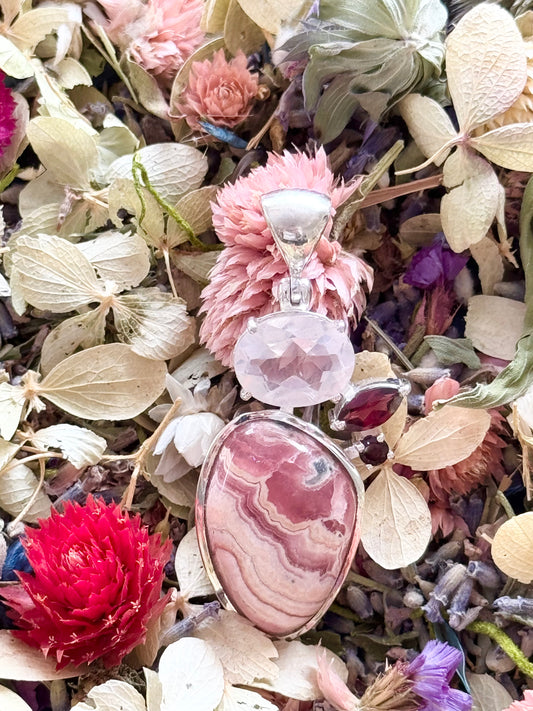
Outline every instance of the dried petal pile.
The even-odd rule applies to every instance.
[[[515,711],[532,709],[533,649],[533,178],[532,46],[533,11],[525,0],[486,2],[463,0],[89,0],[0,0],[0,628],[0,708],[37,711],[235,711]],[[233,371],[233,348],[250,320],[279,310],[278,290],[288,271],[262,211],[261,196],[284,187],[326,193],[333,206],[325,230],[303,274],[311,283],[312,310],[345,323],[357,362],[346,398],[294,411],[342,449],[365,483],[360,542],[341,590],[323,618],[297,640],[272,639],[236,612],[221,608],[201,557],[193,516],[199,473],[215,438],[236,415],[265,410],[265,403],[245,398]],[[294,520],[309,528],[303,504]],[[278,594],[279,619],[286,611]]]

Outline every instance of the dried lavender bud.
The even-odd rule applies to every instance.
[[[468,607],[473,587],[474,582],[472,578],[466,578],[460,585],[454,595],[449,608],[449,613],[464,613]]]
[[[426,558],[424,561],[434,569],[438,564],[444,560],[452,560],[456,558],[463,546],[463,540],[456,540],[454,539],[444,544],[434,553]]]
[[[186,618],[175,623],[172,627],[168,629],[161,639],[161,646],[166,646],[181,638],[189,635],[193,632],[197,625],[207,619],[216,617],[220,609],[220,603],[216,601],[204,604],[203,609],[197,614]]]
[[[366,619],[374,615],[374,611],[370,602],[370,601],[364,591],[360,588],[354,585],[349,585],[346,591],[346,595],[349,606],[361,619]]]
[[[403,603],[407,608],[412,609],[417,609],[421,607],[425,602],[425,598],[419,590],[415,589],[412,589],[407,591],[403,597]]]
[[[380,592],[373,591],[370,595],[370,600],[372,607],[377,614],[383,615],[384,611],[383,596]]]
[[[467,571],[468,575],[474,578],[479,582],[481,586],[491,589],[496,589],[500,586],[501,582],[500,576],[494,567],[489,564],[482,561],[472,561],[468,564]]]
[[[448,604],[455,590],[459,587],[466,577],[466,567],[461,564],[454,564],[444,574],[438,582],[431,595],[431,597],[444,605]]]
[[[533,599],[518,596],[517,598],[512,598],[508,596],[504,596],[497,599],[493,602],[493,606],[496,610],[498,614],[507,615],[519,614],[520,615],[533,616]]]
[[[452,628],[458,631],[465,629],[469,624],[478,618],[480,612],[483,608],[480,606],[469,608],[464,612],[453,612],[449,614],[449,623]]]
[[[422,607],[428,620],[432,622],[443,622],[443,618],[440,611],[440,605],[447,606],[453,594],[462,583],[466,576],[466,567],[461,564],[456,564],[451,567],[441,578],[430,595],[430,600]]]

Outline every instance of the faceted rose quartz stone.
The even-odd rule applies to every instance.
[[[281,407],[302,407],[321,403],[339,394],[348,384],[354,368],[355,356],[351,343],[343,330],[339,330],[338,323],[316,313],[301,311],[281,311],[258,319],[239,338],[234,351],[234,369],[243,389],[262,402]]]
[[[261,630],[275,637],[293,636],[312,626],[331,604],[349,569],[359,538],[359,508],[362,503],[362,484],[356,471],[338,448],[317,429],[285,413],[267,411],[244,415],[226,427],[215,443],[201,474],[196,509],[196,523],[202,557],[220,600],[246,617]]]
[[[397,410],[405,394],[405,381],[390,379],[360,385],[354,384],[335,409],[334,415],[335,419],[344,423],[343,429],[350,432],[356,432],[373,429],[385,423]]]

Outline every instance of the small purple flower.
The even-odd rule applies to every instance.
[[[413,682],[413,691],[423,701],[419,711],[440,711],[445,708],[449,711],[469,711],[472,706],[472,698],[467,694],[455,689],[450,688],[449,684],[461,661],[461,655],[460,651],[445,643],[437,641],[429,641],[423,651],[406,667],[405,674]]]
[[[453,252],[448,245],[441,231],[435,237],[430,245],[419,250],[413,258],[404,276],[404,281],[408,284],[423,289],[430,289],[441,283],[451,283],[468,261],[468,256]]]

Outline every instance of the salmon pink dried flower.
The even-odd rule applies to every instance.
[[[337,183],[328,163],[325,151],[321,147],[313,157],[300,152],[269,156],[266,165],[254,169],[245,177],[225,186],[217,195],[217,202],[213,204],[213,223],[219,237],[226,246],[211,273],[211,281],[202,294],[204,301],[202,310],[207,313],[200,332],[202,340],[225,365],[231,365],[233,349],[249,318],[262,316],[278,309],[274,299],[280,280],[288,275],[288,269],[274,242],[261,208],[261,195],[282,188],[300,188],[309,189],[328,195],[335,210],[347,197],[355,187]],[[372,269],[359,257],[342,250],[339,243],[328,241],[331,221],[302,275],[313,281],[312,309],[335,319],[347,319],[355,323],[366,303],[363,287],[372,288]]]
[[[150,0],[146,3],[136,0],[99,0],[100,5],[105,9],[109,20],[105,25],[106,32],[112,41],[124,51],[128,52],[133,60],[158,78],[163,85],[169,86],[177,72],[186,60],[202,43],[204,36],[200,26],[203,9],[203,0]]]
[[[53,510],[50,518],[41,520],[39,529],[27,529],[23,543],[33,574],[18,572],[21,585],[3,591],[2,596],[12,608],[12,616],[20,629],[13,631],[13,635],[34,647],[40,647],[45,655],[55,654],[58,670],[70,664],[79,665],[101,659],[106,667],[116,666],[135,647],[144,640],[150,619],[161,614],[167,598],[160,598],[165,565],[169,558],[171,543],[162,543],[159,535],[150,535],[137,516],[133,517],[115,504],[108,504],[90,497],[85,506],[67,502],[63,514]]]
[[[504,418],[497,409],[489,410],[491,417],[491,424],[483,441],[470,456],[457,464],[428,472],[430,489],[434,499],[446,502],[450,494],[466,495],[492,475],[499,481],[504,475],[502,452],[506,444],[502,437],[506,431]],[[434,400],[446,399],[456,394],[459,389],[459,383],[449,378],[440,378],[426,392],[425,396],[426,404],[426,411],[430,411]]]
[[[16,121],[15,116],[16,102],[10,89],[4,85],[5,74],[0,70],[0,159],[5,151],[11,144],[16,128]]]
[[[504,711],[533,711],[533,691],[527,689],[524,693],[524,698],[520,701],[515,701]]]
[[[228,62],[225,57],[224,50],[220,49],[214,55],[212,60],[207,59],[200,62],[193,62],[189,76],[188,85],[181,96],[177,109],[193,129],[199,129],[199,120],[204,120],[214,125],[232,128],[239,124],[249,115],[258,87],[257,76],[248,71],[246,55],[240,50],[235,57]]]

